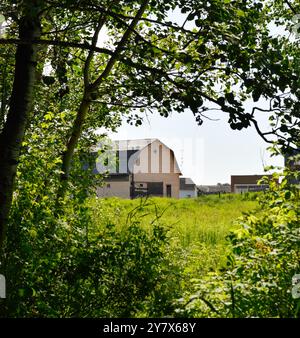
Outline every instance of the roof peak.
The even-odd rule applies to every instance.
[[[116,140],[112,140],[112,142],[129,142],[144,141],[154,141],[159,139],[156,138],[141,138],[137,139],[124,139]]]

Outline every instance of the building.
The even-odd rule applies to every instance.
[[[182,177],[181,179],[180,177],[180,185],[179,198],[193,198],[197,197],[197,189],[196,185],[192,180],[191,178],[186,178]]]
[[[123,198],[133,198],[141,196],[155,196],[179,198],[179,190],[180,182],[179,177],[181,173],[173,151],[167,146],[157,139],[143,139],[139,140],[126,140],[113,142],[110,150],[105,152],[103,156],[99,156],[96,162],[97,172],[102,173],[106,172],[108,173],[103,186],[97,188],[97,196],[102,197],[108,197],[115,196]]]
[[[232,175],[231,178],[231,192],[236,193],[252,192],[263,191],[269,188],[269,184],[264,184],[258,185],[258,181],[262,179],[264,177],[268,177],[270,180],[272,177],[272,175]]]

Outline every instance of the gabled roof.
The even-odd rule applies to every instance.
[[[180,180],[180,189],[183,190],[194,190],[196,188],[196,184],[193,182],[191,178],[187,178],[181,177]]]

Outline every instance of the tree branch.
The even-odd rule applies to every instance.
[[[174,53],[170,52],[170,50],[167,50],[157,46],[152,43],[145,38],[138,32],[133,28],[129,26],[131,25],[129,24],[120,18],[121,17],[124,15],[120,15],[111,11],[108,11],[109,15],[115,19],[128,29],[132,31],[138,38],[146,44],[153,48],[155,48],[168,55],[172,55],[174,58]]]
[[[53,30],[55,31],[44,32],[40,35],[42,36],[53,35],[53,34],[62,33],[68,31],[70,31],[80,29],[84,27],[85,28],[92,26],[95,23],[91,21],[87,21],[89,22],[79,24],[77,25],[72,25],[74,26],[69,25],[66,27],[61,29]]]
[[[284,1],[288,6],[290,9],[294,14],[298,14],[296,10],[291,4],[289,0],[284,0]]]
[[[108,75],[115,64],[119,58],[121,52],[131,35],[133,30],[142,16],[148,6],[149,0],[144,0],[136,15],[132,21],[129,27],[125,32],[122,38],[110,59],[101,75],[94,81],[95,82],[88,87],[92,91],[96,89],[100,84]]]
[[[102,12],[99,18],[99,20],[93,36],[91,45],[92,47],[96,47],[98,39],[99,34],[105,23],[108,15]],[[84,72],[84,86],[87,87],[90,83],[90,79],[89,73],[90,65],[94,55],[94,50],[90,50],[84,65],[84,69],[83,74]],[[115,4],[119,2],[119,0],[115,0],[110,3],[109,8],[110,8]]]
[[[68,179],[71,166],[71,163],[74,151],[83,129],[83,126],[86,116],[88,113],[90,106],[91,93],[96,90],[101,83],[109,74],[115,64],[119,58],[120,54],[127,42],[130,37],[131,33],[131,29],[127,29],[124,34],[121,40],[115,50],[112,54],[103,72],[94,82],[84,89],[84,94],[72,128],[72,133],[67,143],[66,151],[63,153],[62,164],[62,168],[61,183],[58,190],[57,196],[57,200],[58,206],[61,199],[64,198],[67,185],[66,184]],[[131,28],[134,28],[138,22],[139,19],[143,14],[148,6],[149,0],[144,0],[141,5],[135,17],[130,24]]]
[[[88,102],[99,104],[109,105],[112,106],[116,106],[128,108],[138,109],[151,107],[151,103],[149,104],[142,104],[138,105],[124,104],[117,102],[108,102],[97,100],[91,100]]]
[[[114,16],[118,15],[119,17],[127,20],[131,20],[135,19],[135,17],[130,15],[125,15],[120,13],[116,13],[110,10],[108,10],[102,6],[94,4],[90,6],[86,5],[84,6],[86,7],[79,7],[75,8],[78,9],[82,11],[92,11],[99,10],[103,13],[110,14],[108,15]],[[181,31],[185,33],[194,34],[192,35],[197,35],[198,33],[184,28],[183,26],[179,26],[174,23],[170,22],[161,22],[154,19],[147,18],[143,17],[140,17],[138,21],[143,21],[153,23],[162,26],[171,28],[177,31]],[[59,6],[59,4],[56,5]]]
[[[272,112],[277,111],[281,112],[281,109],[279,108],[269,109],[265,109],[257,107],[253,107],[252,110],[251,116],[253,117],[254,115],[256,110],[263,112]]]
[[[86,87],[88,86],[90,82],[89,77],[90,79],[89,73],[90,65],[94,55],[94,51],[92,48],[89,52],[89,53],[84,64],[83,74],[84,78],[84,86]],[[95,48],[97,43],[99,34],[104,25],[106,20],[106,16],[105,16],[102,14],[101,13],[99,20],[99,21],[94,33],[91,44],[92,47]]]
[[[56,46],[69,47],[82,49],[87,50],[91,50],[98,53],[107,54],[113,56],[114,52],[110,50],[105,48],[101,48],[94,46],[91,45],[87,43],[81,43],[65,41],[51,40],[35,39],[31,41],[26,40],[14,39],[6,39],[0,38],[0,45],[7,44],[24,45],[31,44]]]
[[[194,32],[190,30],[186,29],[182,26],[182,27],[176,25],[170,22],[161,22],[154,19],[146,18],[140,18],[140,21],[143,21],[152,23],[163,26],[171,28],[178,31],[182,31],[182,32],[191,34],[196,35],[199,33],[195,32]],[[107,13],[110,14],[117,15],[122,18],[125,19],[132,19],[135,17],[129,16],[127,16],[123,14],[117,13]]]

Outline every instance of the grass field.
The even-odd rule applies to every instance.
[[[257,206],[255,195],[237,195],[225,194],[220,197],[217,195],[203,196],[195,199],[184,199],[156,198],[127,200],[116,198],[98,199],[94,199],[89,202],[92,208],[93,225],[98,229],[108,224],[111,224],[121,229],[134,222],[139,223],[142,227],[151,231],[153,224],[158,223],[168,229],[168,233],[170,246],[175,253],[176,258],[180,257],[186,273],[192,276],[198,276],[214,270],[224,262],[227,254],[226,242],[225,238],[231,229],[237,227],[235,220],[245,212],[252,210]]]

